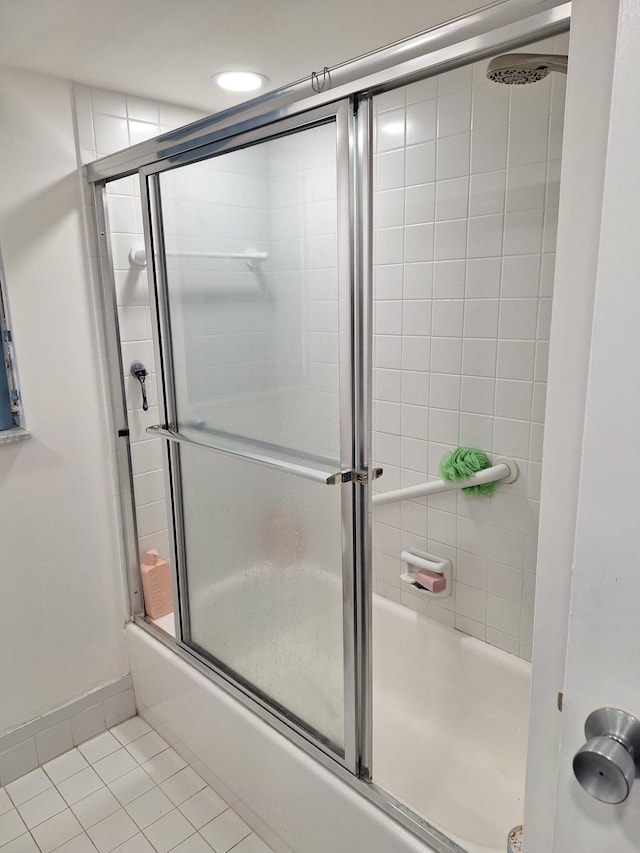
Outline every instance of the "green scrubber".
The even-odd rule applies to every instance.
[[[452,481],[460,480],[470,476],[485,468],[490,467],[491,463],[486,453],[481,450],[459,447],[442,457],[439,468],[441,477],[445,480]],[[489,496],[493,493],[495,483],[491,482],[468,487],[461,489],[466,493]]]

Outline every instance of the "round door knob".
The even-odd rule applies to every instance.
[[[640,775],[640,722],[630,715],[617,709],[604,708],[591,712],[585,724],[585,734],[588,740],[575,756],[573,763],[574,773],[578,781],[588,794],[601,801],[610,804],[616,804],[626,801],[635,777]]]

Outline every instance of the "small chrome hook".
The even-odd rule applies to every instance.
[[[331,75],[328,67],[326,65],[321,73],[313,71],[311,75],[311,82],[312,88],[317,94],[323,91],[327,85],[331,89]],[[322,74],[322,79],[320,79],[320,74]]]
[[[146,378],[148,374],[146,369],[143,363],[139,361],[132,361],[130,368],[130,373],[140,382],[142,391],[143,405],[142,407],[144,411],[148,411],[148,404],[146,392]]]

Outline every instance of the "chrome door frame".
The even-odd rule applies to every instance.
[[[355,626],[363,621],[358,618],[356,565],[364,565],[360,552],[364,544],[356,533],[356,507],[362,503],[358,496],[369,491],[365,483],[345,482],[332,486],[341,490],[343,636],[344,662],[344,758],[323,739],[298,723],[232,673],[211,655],[192,645],[188,604],[188,579],[180,471],[180,445],[185,439],[168,427],[178,423],[168,297],[168,279],[164,239],[160,177],[163,172],[219,156],[232,151],[328,123],[336,126],[338,235],[338,262],[340,410],[340,461],[342,469],[367,471],[363,440],[353,430],[362,428],[362,419],[356,416],[356,354],[363,349],[358,337],[369,335],[357,318],[353,229],[356,179],[353,173],[356,165],[355,124],[352,99],[344,99],[198,148],[139,170],[145,225],[145,252],[152,263],[147,265],[153,317],[158,321],[154,341],[158,366],[163,378],[165,427],[157,432],[164,436],[166,469],[169,473],[167,494],[171,501],[170,541],[177,571],[177,599],[180,617],[176,619],[176,643],[274,715],[282,723],[298,732],[353,773],[358,772],[360,743],[371,738],[360,732],[361,711],[357,687],[365,679],[358,671],[361,660]],[[258,464],[256,456],[239,454],[248,461]],[[288,466],[294,475],[298,466]]]
[[[115,308],[113,268],[110,259],[104,186],[106,182],[137,173],[140,169],[164,161],[173,162],[187,152],[348,96],[357,97],[361,116],[366,102],[375,95],[568,30],[572,3],[553,0],[499,0],[489,6],[330,70],[331,83],[327,89],[316,93],[309,78],[99,160],[84,167],[85,178],[94,188],[98,242],[115,428],[128,448],[125,405],[123,414],[117,400],[124,397],[117,326],[106,317]],[[358,776],[290,724],[281,721],[260,699],[251,697],[142,616],[133,593],[139,594],[137,547],[130,467],[125,471],[126,455],[118,454],[125,545],[130,573],[131,617],[141,627],[282,734],[402,826],[439,853],[466,853],[461,847],[370,780],[371,756],[371,680],[363,674],[357,688],[357,713],[369,717],[360,728]],[[360,238],[354,258],[359,294],[357,309],[363,331],[371,321],[371,246],[366,244],[370,237],[371,215],[370,181],[371,165],[358,161],[353,196],[353,226]],[[359,587],[354,592],[359,614],[355,628],[361,674],[370,672],[370,631],[371,555],[360,542]],[[357,415],[370,430],[371,391],[368,378],[356,389]],[[354,512],[360,515],[361,530],[370,524],[370,489],[362,487]],[[371,137],[370,105],[367,119],[357,123],[356,155],[362,156]],[[370,341],[361,341],[361,366],[370,372],[371,358]],[[368,453],[369,434],[354,455]],[[146,245],[147,257],[151,259],[151,247]]]

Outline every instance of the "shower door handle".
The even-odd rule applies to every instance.
[[[251,451],[240,450],[219,444],[201,441],[182,435],[173,428],[160,425],[148,426],[146,432],[151,435],[162,437],[173,442],[204,447],[219,453],[246,460],[286,473],[326,485],[332,485],[343,484],[352,482],[364,484],[376,478],[382,474],[382,468],[375,468],[370,472],[351,469],[332,471],[325,471],[298,463],[280,459]]]

